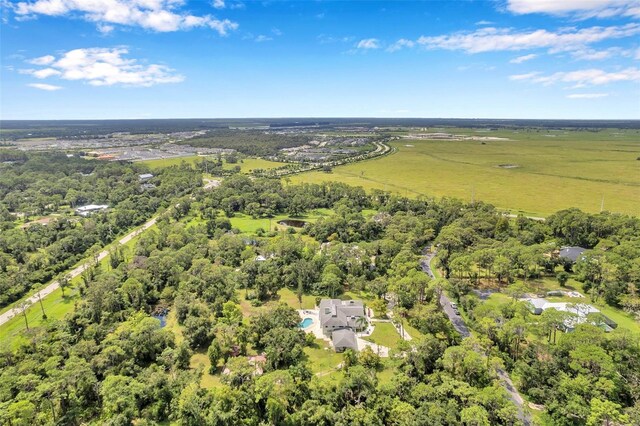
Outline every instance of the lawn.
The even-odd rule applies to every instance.
[[[375,343],[379,345],[385,346],[391,349],[397,349],[399,344],[402,340],[402,339],[392,323],[386,322],[375,322],[374,325],[375,325],[373,333],[369,336],[362,339]]]
[[[301,309],[295,292],[287,288],[282,288],[277,293],[278,297],[270,300],[257,307],[252,305],[249,301],[245,299],[245,290],[243,289],[236,290],[236,295],[242,312],[245,318],[255,315],[261,311],[277,305],[278,303],[283,302],[295,309]],[[313,309],[315,306],[315,300],[316,296],[304,294],[302,298],[302,309]]]
[[[258,169],[268,170],[286,165],[286,163],[277,162],[266,160],[259,158],[244,158],[241,162],[235,163],[229,163],[225,162],[223,165],[223,169],[232,169],[237,166],[240,166],[241,173],[250,173],[255,170]]]
[[[138,162],[148,166],[152,169],[158,169],[172,166],[177,165],[184,163],[191,165],[195,164],[201,161],[204,157],[194,155],[190,156],[167,158],[158,159],[150,160],[145,160]]]
[[[277,215],[272,218],[257,218],[255,219],[248,215],[240,213],[238,213],[229,219],[233,228],[238,228],[241,232],[250,234],[255,232],[259,229],[263,229],[264,231],[275,230],[282,230],[288,228],[288,226],[279,224],[278,222],[288,219],[292,219],[301,220],[309,222],[316,222],[319,218],[332,215],[332,211],[328,209],[316,209],[294,218],[287,215]]]
[[[319,376],[323,376],[337,369],[338,365],[343,361],[343,355],[337,353],[331,348],[327,342],[321,339],[316,339],[313,347],[305,347],[304,352],[308,358],[310,369],[311,367],[312,372]]]
[[[271,169],[279,167],[286,163],[275,162],[256,158],[246,158],[241,161],[243,162],[233,163],[224,162],[223,168],[228,170],[232,169],[236,166],[240,166],[241,173],[249,173],[256,169]],[[194,155],[190,156],[148,160],[140,161],[141,164],[146,164],[152,169],[157,169],[177,165],[184,163],[193,165],[201,161],[206,157]]]
[[[625,329],[640,337],[640,323],[633,318],[633,316],[617,308],[607,305],[603,301],[592,302],[589,297],[581,298],[573,298],[567,296],[563,297],[544,297],[551,302],[585,303],[593,306],[600,310],[602,314],[608,317],[618,324],[618,329]],[[493,293],[484,303],[494,308],[506,303],[511,303],[512,297],[502,293]],[[575,288],[582,293],[582,288],[576,284]]]
[[[507,137],[508,141],[476,141],[424,140],[401,139],[391,143],[398,150],[395,154],[372,160],[335,167],[332,173],[316,172],[303,173],[290,178],[294,183],[305,182],[339,181],[369,189],[377,188],[407,196],[443,196],[454,197],[469,201],[473,199],[489,202],[504,210],[536,216],[544,216],[564,208],[576,207],[589,212],[599,212],[603,196],[605,209],[634,215],[640,214],[640,175],[636,158],[640,155],[640,131],[609,129],[597,132],[570,131],[552,132],[502,131],[477,133],[472,129],[445,129],[455,134]],[[441,131],[443,129],[430,129],[426,132]]]

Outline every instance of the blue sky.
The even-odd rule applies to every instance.
[[[1,119],[43,119],[283,117],[412,117],[640,119],[640,7],[637,0],[533,0],[386,2],[347,1],[111,0],[4,0],[2,4],[0,94]]]

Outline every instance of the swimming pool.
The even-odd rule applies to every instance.
[[[299,327],[304,329],[305,328],[309,327],[313,322],[313,320],[314,319],[306,317],[308,318],[304,318],[302,322],[299,323]]]

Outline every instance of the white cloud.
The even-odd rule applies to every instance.
[[[167,66],[158,64],[142,65],[135,59],[130,59],[123,57],[129,53],[127,48],[118,47],[116,48],[97,48],[77,49],[66,52],[56,60],[50,63],[49,67],[38,70],[26,70],[26,73],[42,79],[56,76],[62,79],[84,81],[93,86],[110,86],[114,85],[147,87],[158,84],[180,82],[184,80],[183,76],[175,73]]]
[[[567,98],[572,99],[590,99],[601,98],[609,96],[609,94],[607,93],[578,93],[574,94],[571,94],[566,96]]]
[[[558,83],[569,83],[573,84],[572,88],[576,88],[600,85],[605,85],[611,83],[625,81],[640,81],[640,69],[634,67],[630,67],[619,71],[609,72],[599,69],[589,69],[566,72],[558,72],[545,76],[538,72],[509,76],[510,80],[521,81],[525,80],[535,83],[546,85],[550,85]]]
[[[320,44],[342,43],[348,43],[353,41],[354,37],[351,36],[339,37],[328,36],[324,34],[319,34],[316,38]]]
[[[255,42],[264,42],[273,40],[273,38],[265,35],[258,35],[255,39],[254,38]]]
[[[100,32],[108,32],[114,30],[114,25],[131,26],[138,26],[152,31],[167,32],[190,29],[196,27],[207,27],[216,31],[221,35],[226,35],[229,31],[237,29],[238,24],[227,19],[220,20],[210,15],[198,16],[180,12],[176,9],[184,3],[180,0],[34,0],[32,1],[23,1],[15,3],[13,10],[19,18],[27,18],[39,15],[79,17],[85,20],[96,23]]]
[[[495,24],[491,21],[483,20],[475,22],[475,25],[480,26],[492,25]]]
[[[594,18],[608,18],[616,16],[621,16],[640,17],[640,5],[637,0],[567,0],[563,1],[555,0],[507,0],[507,10],[516,14],[520,14],[541,13],[555,15],[567,15],[571,14],[581,19]]]
[[[513,75],[509,76],[509,79],[514,81],[525,80],[529,80],[540,74],[539,72],[531,72],[529,73]]]
[[[63,87],[54,85],[39,83],[32,83],[27,85],[30,87],[35,88],[41,90],[50,91],[54,91],[62,89],[62,88]]]
[[[570,53],[575,59],[592,61],[608,59],[609,58],[616,55],[628,55],[627,51],[624,50],[618,47],[611,47],[603,50],[585,49],[581,49]]]
[[[45,69],[35,70],[32,72],[30,74],[39,79],[42,79],[47,78],[53,76],[60,75],[60,71],[57,70],[52,68],[43,68]]]
[[[357,49],[377,49],[380,47],[379,40],[374,38],[370,38],[368,39],[363,39],[358,42],[356,46]]]
[[[52,63],[55,59],[55,57],[51,55],[46,55],[41,57],[30,59],[32,60],[26,61],[28,62],[35,65],[48,65]]]
[[[429,49],[461,50],[471,53],[477,53],[493,51],[514,51],[539,48],[549,49],[550,53],[583,49],[587,45],[610,39],[616,39],[640,35],[640,23],[631,23],[626,25],[605,27],[595,26],[577,30],[573,28],[562,29],[556,32],[544,30],[524,31],[515,31],[511,29],[501,29],[490,27],[482,28],[472,32],[460,32],[449,35],[433,36],[429,37],[423,36],[418,39],[417,43]]]
[[[213,0],[212,5],[214,8],[219,9],[223,9],[226,7],[225,2],[224,0]]]
[[[510,63],[519,64],[528,61],[537,57],[539,55],[535,54],[527,54],[529,55],[520,56],[513,59],[509,61]]]
[[[97,27],[98,31],[104,34],[107,34],[115,30],[115,27],[112,25],[100,23],[98,23]]]
[[[415,42],[411,40],[405,39],[400,39],[387,48],[387,51],[392,52],[403,49],[404,48],[411,48],[415,46]]]

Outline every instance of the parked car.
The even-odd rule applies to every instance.
[[[457,304],[452,302],[451,305],[451,306],[453,310],[456,315],[459,315],[459,312]]]

